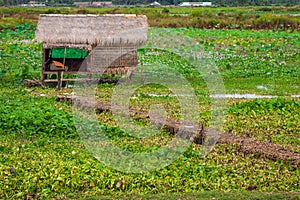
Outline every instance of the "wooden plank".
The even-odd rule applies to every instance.
[[[64,71],[64,74],[91,74],[91,72],[87,72],[73,71]],[[44,71],[43,74],[57,74],[57,71]]]
[[[87,78],[81,78],[75,79],[69,78],[71,79],[61,79],[62,82],[67,81],[95,81],[95,79]],[[58,80],[56,79],[49,79],[45,80],[45,82],[58,82]]]

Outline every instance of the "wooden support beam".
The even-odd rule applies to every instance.
[[[45,80],[46,80],[47,76],[48,75],[44,73],[45,71],[46,65],[45,67],[46,63],[46,54],[45,56],[46,53],[44,47],[42,50],[42,65],[41,78],[43,85]]]

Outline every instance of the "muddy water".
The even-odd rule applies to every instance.
[[[246,94],[213,94],[215,95],[210,95],[210,98],[221,99],[269,99],[281,97],[285,97],[300,98],[300,95],[297,94],[288,96],[267,95]],[[167,94],[169,95],[163,94],[143,94],[152,97],[163,97],[186,96],[194,96],[191,94],[176,94],[178,95],[172,94]],[[139,96],[140,94],[136,95]]]

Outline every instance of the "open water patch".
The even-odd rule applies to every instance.
[[[241,94],[235,93],[237,94],[213,94],[209,96],[210,98],[219,99],[269,99],[281,97],[285,97],[300,98],[300,94],[296,94],[288,96],[267,95],[248,94]],[[192,94],[143,94],[141,93],[136,95],[137,97],[141,96],[156,97],[168,97],[185,96],[192,96]]]

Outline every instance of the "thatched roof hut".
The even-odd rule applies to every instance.
[[[119,46],[139,46],[146,42],[146,40],[148,25],[146,16],[142,15],[128,14],[113,14],[97,15],[72,15],[50,14],[41,14],[39,20],[36,33],[36,39],[45,44],[45,47],[59,46],[80,48],[83,49],[90,49],[96,46],[108,47]]]
[[[46,80],[47,75],[57,73],[59,78],[62,70],[64,74],[69,74],[97,72],[113,74],[126,74],[128,70],[137,66],[137,47],[145,43],[147,39],[147,33],[148,25],[146,16],[130,14],[116,14],[94,15],[74,15],[52,14],[41,14],[39,18],[36,34],[36,39],[43,43],[43,57],[42,82],[53,82],[56,80]],[[49,64],[59,62],[63,64],[63,69],[54,71],[55,68]],[[86,56],[87,54],[91,64],[89,65],[90,69],[81,66]]]

